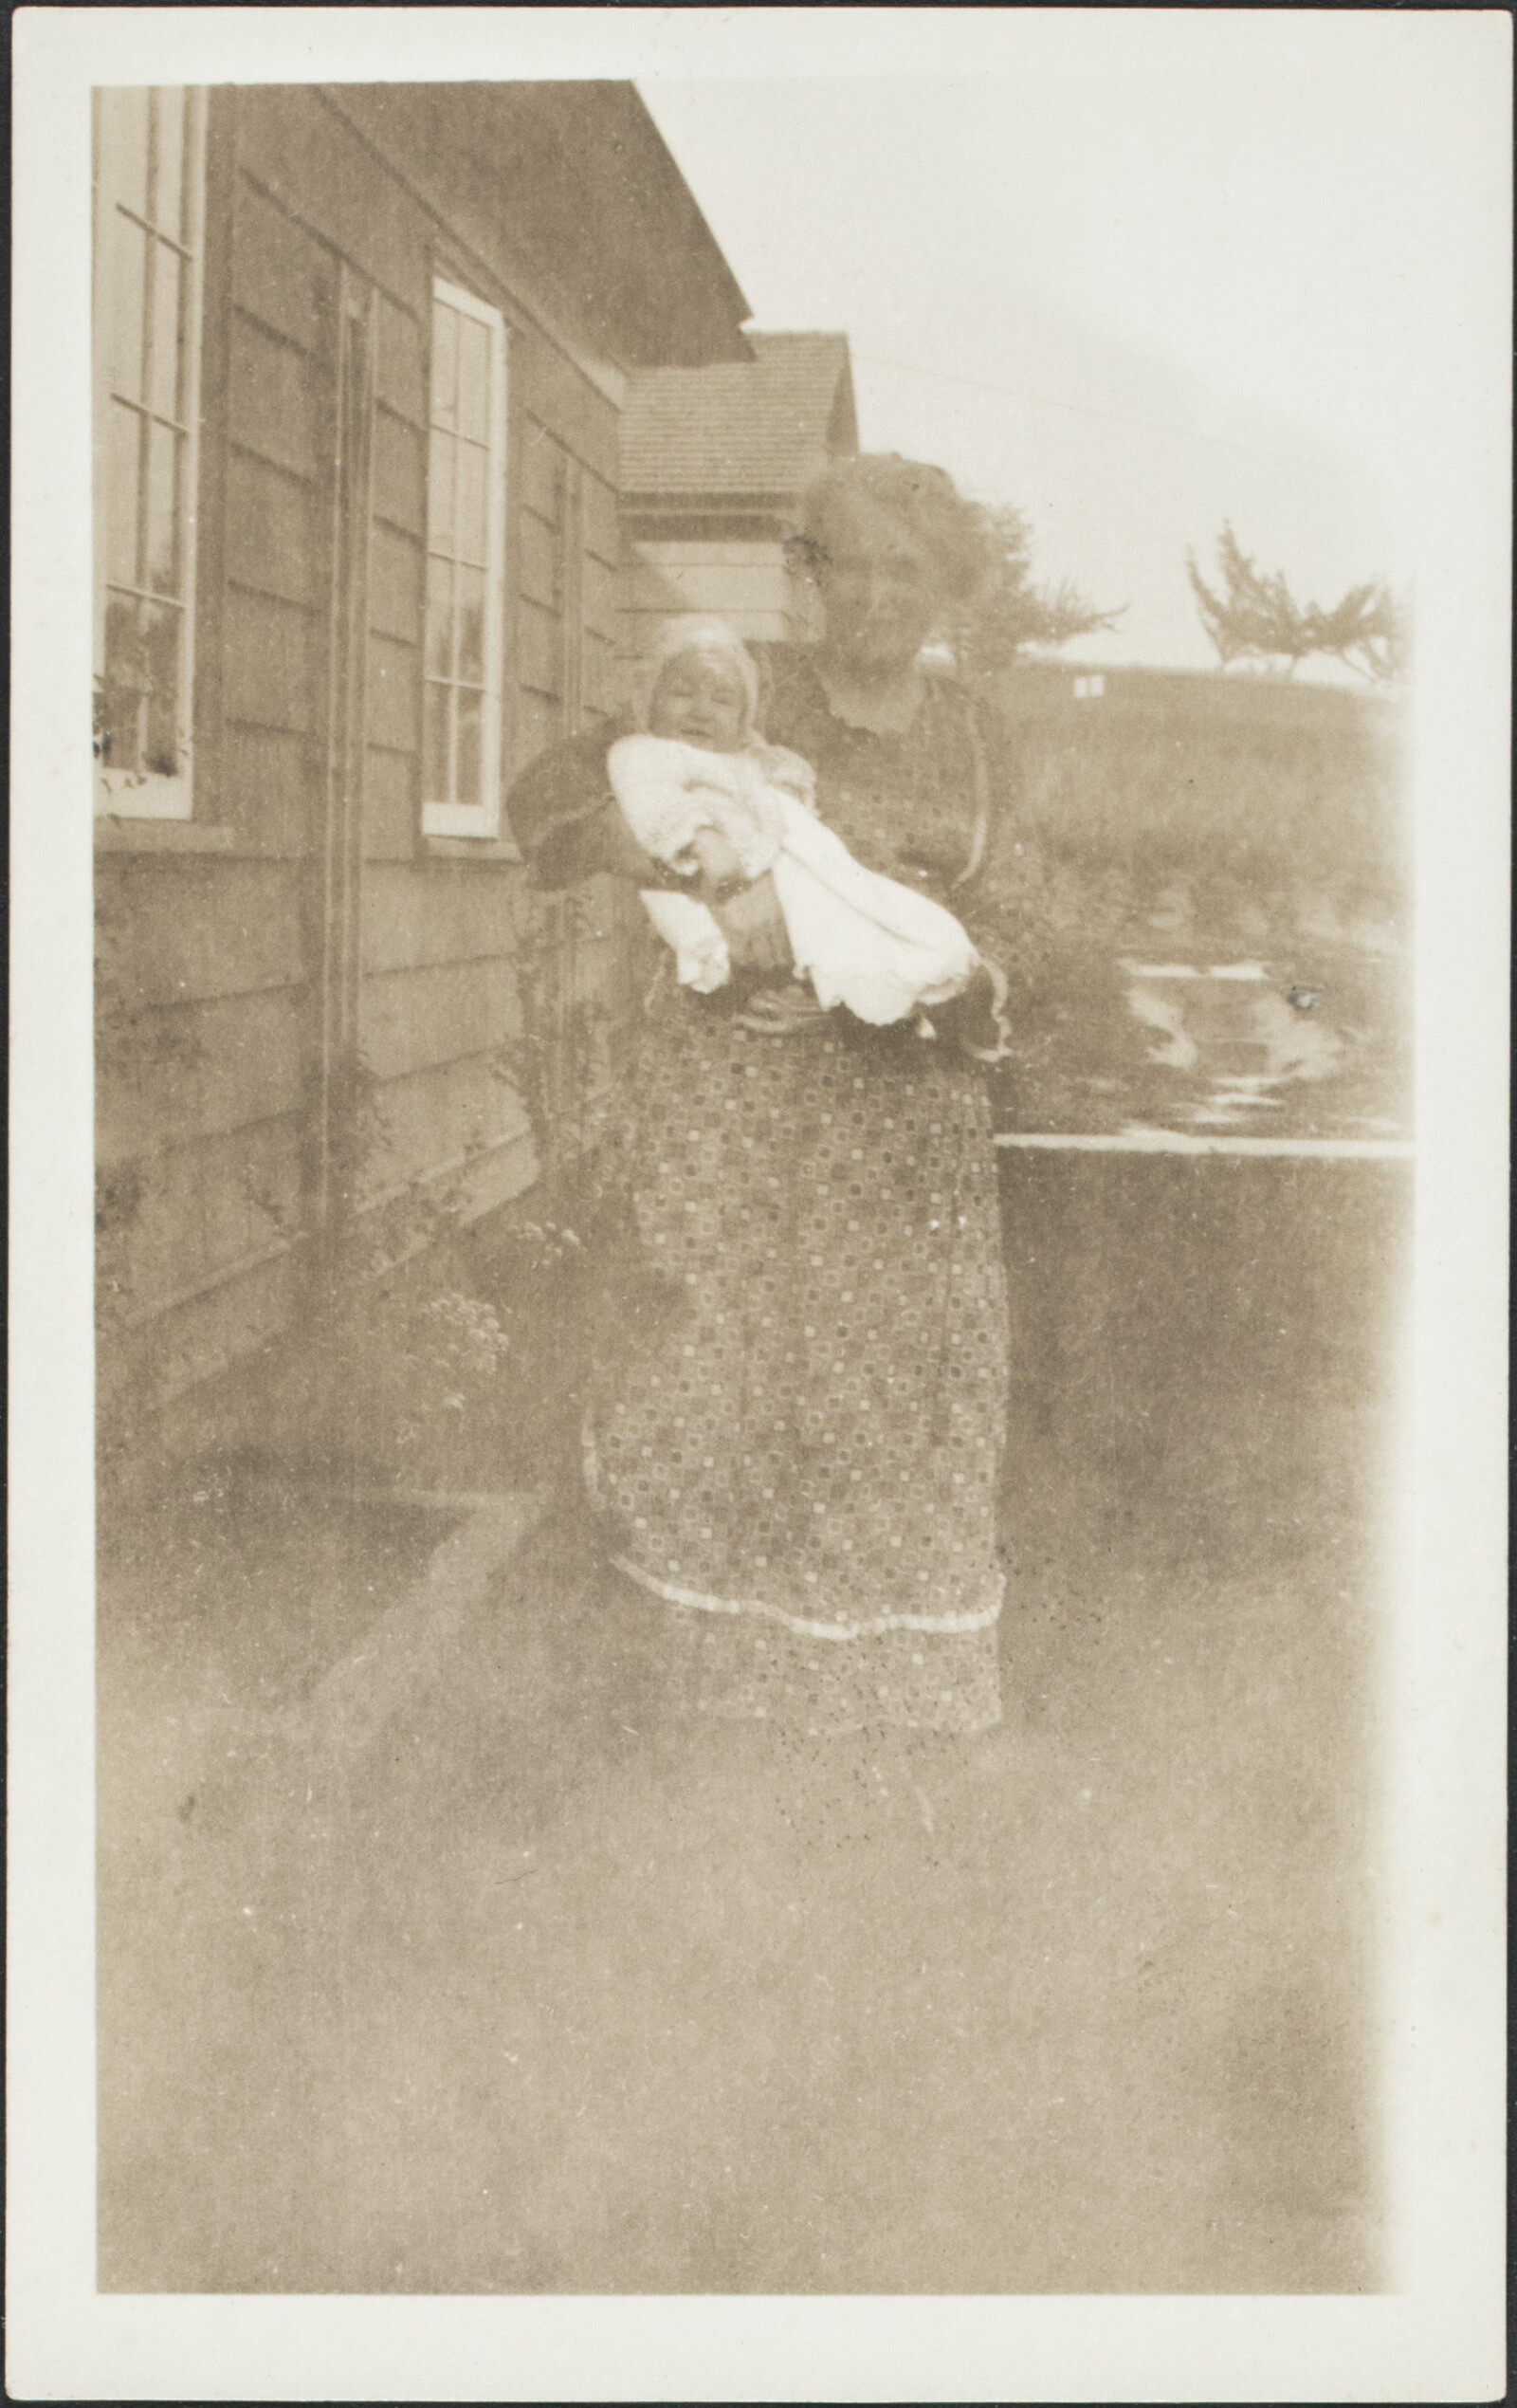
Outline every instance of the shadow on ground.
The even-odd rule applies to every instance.
[[[348,1741],[317,1710],[322,1673],[361,1665],[449,1525],[424,1511],[311,1505],[213,1477],[104,1542],[101,1596],[101,2288],[180,2291],[1340,2291],[1379,2285],[1373,1744],[1392,1312],[1401,1278],[1402,1174],[1377,1167],[1018,1156],[1005,1198],[1017,1336],[1007,1495],[1006,1726],[974,1748],[924,1737],[787,1745],[758,1726],[670,1727],[659,1718],[652,1608],[605,1577],[574,1504],[561,1498],[430,1658],[375,1739]]]

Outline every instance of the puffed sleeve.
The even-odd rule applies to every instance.
[[[521,774],[508,793],[506,809],[516,839],[542,887],[559,891],[605,871],[652,887],[664,884],[665,873],[646,855],[631,835],[611,790],[606,763],[612,743],[631,730],[620,720],[548,749]]]

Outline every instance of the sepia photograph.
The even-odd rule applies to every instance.
[[[93,2289],[105,2295],[372,2299],[1385,2301],[1408,2289],[1397,1816],[1408,1814],[1428,840],[1419,730],[1448,636],[1410,480],[1403,303],[1429,186],[1481,159],[1500,336],[1507,169],[1471,96],[1503,63],[1475,13],[989,11],[993,72],[939,26],[937,64],[714,51],[627,73],[589,40],[590,21],[722,12],[345,11],[350,71],[73,64],[87,112],[89,329],[69,426],[87,419],[92,711],[55,809],[93,791]],[[1499,890],[1501,772],[1459,804]],[[582,14],[583,64],[509,72],[520,20],[563,49]],[[455,72],[441,20],[481,19],[496,71]],[[1454,1086],[1478,1027],[1439,1026]],[[1403,146],[1445,68],[1427,156]]]

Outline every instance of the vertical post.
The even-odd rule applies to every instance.
[[[358,1137],[358,1024],[372,469],[377,293],[344,264],[339,276],[335,377],[332,523],[321,818],[316,864],[319,967],[311,1154],[311,1207],[316,1259],[330,1273],[335,1238],[356,1200]]]
[[[578,733],[583,721],[583,472],[577,461],[566,456],[562,463],[559,532],[561,566],[560,591],[562,660],[560,672],[562,725],[565,737]]]

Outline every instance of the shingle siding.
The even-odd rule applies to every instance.
[[[121,1061],[101,1046],[100,1160],[124,1195],[140,1177],[140,1204],[122,1248],[124,1297],[107,1382],[139,1375],[159,1400],[267,1346],[299,1309],[298,1261],[285,1248],[300,1220],[320,962],[320,877],[328,771],[339,295],[345,284],[373,282],[375,321],[356,1014],[387,1136],[366,1171],[369,1188],[449,1174],[471,1147],[468,1210],[484,1211],[521,1190],[537,1170],[521,1104],[491,1069],[492,1053],[519,1028],[516,911],[527,873],[491,847],[473,859],[431,854],[420,836],[420,682],[425,559],[428,354],[433,273],[460,280],[503,312],[509,344],[503,776],[612,703],[621,641],[618,404],[627,367],[648,358],[746,358],[741,293],[631,85],[229,89],[215,96],[208,254],[196,683],[196,819],[228,843],[203,856],[121,850],[100,856],[103,1001]],[[626,1008],[617,982],[636,897],[600,896],[605,939],[565,947],[567,983]],[[542,177],[549,152],[583,205],[556,217]],[[503,143],[538,178],[525,193],[500,173]],[[614,349],[631,322],[643,348]]]
[[[743,495],[772,498],[797,495],[833,453],[857,450],[848,340],[841,333],[752,334],[753,361],[641,371],[631,377],[621,428],[621,485],[625,502],[637,505],[655,497]]]

